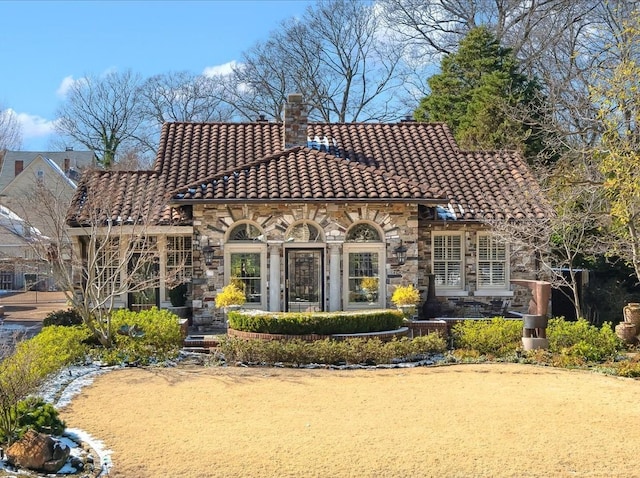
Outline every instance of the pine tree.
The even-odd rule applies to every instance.
[[[445,56],[441,63],[441,72],[429,78],[428,83],[432,93],[422,99],[414,114],[415,120],[422,121],[444,122],[448,124],[461,147],[467,149],[498,149],[505,148],[521,150],[528,157],[535,155],[543,148],[541,129],[538,125],[540,110],[538,104],[541,90],[537,81],[519,73],[519,64],[510,49],[502,47],[491,32],[486,27],[479,27],[470,31],[460,43],[458,51]]]

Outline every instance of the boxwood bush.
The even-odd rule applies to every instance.
[[[228,313],[229,327],[233,329],[248,332],[293,335],[301,335],[316,334],[321,335],[344,334],[376,332],[395,330],[401,327],[403,318],[402,313],[396,310],[385,309],[372,311],[344,312],[283,313],[242,311],[232,311]]]
[[[346,340],[337,340],[327,339],[308,342],[297,339],[282,341],[248,340],[231,337],[223,337],[218,348],[227,362],[236,362],[266,364],[285,363],[299,366],[303,364],[313,363],[324,364],[376,364],[389,363],[395,360],[413,361],[418,360],[426,355],[445,352],[446,348],[446,342],[440,334],[431,334],[411,339],[407,338],[395,339],[387,342],[383,342],[377,338],[368,339],[360,338],[354,338]]]
[[[550,352],[581,359],[588,362],[600,362],[604,360],[614,358],[622,348],[622,342],[616,335],[610,323],[606,322],[599,328],[590,324],[584,318],[576,321],[567,321],[561,318],[550,319],[547,331]]]

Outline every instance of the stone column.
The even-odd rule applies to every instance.
[[[342,286],[341,288],[342,278],[340,272],[341,250],[340,244],[329,244],[330,251],[329,264],[329,311],[337,311],[341,310],[341,294]]]
[[[281,245],[275,245],[271,244],[269,248],[269,311],[281,311],[281,306],[280,301],[281,277],[280,273],[281,265],[280,255]]]

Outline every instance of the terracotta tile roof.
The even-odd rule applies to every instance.
[[[67,223],[75,226],[87,224],[105,223],[110,220],[117,224],[140,224],[144,218],[150,219],[149,223],[153,224],[172,223],[179,220],[178,211],[168,205],[168,196],[165,191],[162,177],[153,171],[92,171],[84,174],[81,182],[72,199],[67,218]]]
[[[108,214],[114,220],[125,220],[148,214],[154,223],[167,223],[181,219],[175,210],[158,204],[169,196],[178,202],[218,201],[222,202],[290,200],[308,201],[389,200],[436,203],[445,208],[458,220],[478,220],[484,218],[534,218],[547,216],[549,209],[527,165],[518,153],[505,151],[489,152],[468,152],[459,150],[448,127],[440,123],[403,122],[394,124],[359,123],[337,124],[309,124],[306,131],[310,140],[306,145],[283,151],[283,126],[277,123],[259,122],[255,123],[168,123],[163,126],[158,153],[153,171],[116,171],[85,174],[73,200],[68,219],[73,225],[87,221],[95,214],[88,205],[99,197],[102,216]]]
[[[421,199],[447,197],[443,204],[456,213],[456,219],[475,220],[485,217],[540,217],[546,214],[544,199],[530,193],[538,191],[537,184],[522,157],[514,152],[468,152],[460,151],[448,127],[440,123],[401,122],[394,124],[360,123],[308,124],[307,137],[329,145],[329,151],[350,164],[357,163],[406,179],[427,188],[432,194]],[[282,152],[283,132],[281,123],[167,123],[163,127],[159,151],[154,170],[165,177],[165,188],[185,193],[185,185],[195,185],[240,172],[246,166]],[[211,184],[197,195],[181,195],[180,199],[229,200],[271,198],[274,190],[288,184],[286,168],[273,168],[280,173],[261,176],[255,170],[256,182],[229,185]],[[324,188],[303,193],[300,199],[320,199],[319,192],[327,193],[326,199],[335,199],[336,190]],[[305,171],[305,162],[299,155],[311,153],[305,148],[296,152],[298,173],[310,177],[312,171]],[[345,176],[340,186],[346,191],[357,191],[353,176]],[[325,166],[315,158],[309,165],[313,164],[317,175]],[[268,180],[272,184],[265,190],[261,181]],[[380,190],[380,196],[388,195],[390,191]],[[528,192],[530,197],[523,201],[523,192]]]
[[[154,170],[165,177],[165,184],[168,190],[180,188],[207,178],[212,178],[221,171],[229,171],[240,165],[249,163],[283,150],[282,145],[283,138],[280,124],[264,122],[255,123],[167,123],[163,125],[158,153]]]
[[[435,198],[444,199],[438,192],[411,181],[353,161],[347,161],[329,154],[305,147],[296,147],[218,174],[211,178],[199,181],[195,184],[182,188],[174,194],[174,199],[191,201],[202,200],[227,202],[231,200],[251,201],[280,200],[336,200],[340,201],[357,200],[396,200],[424,202]]]

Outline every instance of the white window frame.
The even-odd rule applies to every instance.
[[[193,276],[193,237],[190,235],[171,234],[164,237],[164,274],[165,280],[173,275],[173,270],[177,271],[175,275],[177,279],[184,279],[184,282],[190,282]],[[174,240],[181,242],[180,246],[184,246],[185,239],[189,239],[192,243],[187,247],[170,248],[170,243]],[[165,301],[169,301],[169,291],[171,288],[167,286],[165,281],[164,286],[164,293]],[[171,256],[174,260],[170,261]]]
[[[386,270],[385,266],[386,262],[386,248],[384,242],[348,242],[343,244],[343,302],[345,310],[349,310],[379,308],[384,308],[386,301]],[[365,302],[351,302],[349,299],[350,294],[349,283],[349,257],[351,253],[378,253],[378,287],[377,298],[373,303]]]
[[[243,307],[248,308],[262,309],[266,310],[268,304],[267,287],[267,283],[269,275],[267,268],[267,243],[258,243],[254,244],[246,242],[236,242],[232,241],[225,244],[224,249],[224,283],[228,284],[231,277],[231,255],[241,253],[256,253],[260,254],[260,302],[246,302]]]
[[[431,269],[435,279],[436,295],[445,296],[460,296],[469,295],[465,288],[466,281],[465,272],[465,240],[463,232],[435,231],[431,237]],[[436,240],[443,237],[452,238],[457,238],[460,244],[459,249],[459,258],[450,258],[452,250],[446,250],[446,259],[436,259]],[[448,269],[447,264],[459,263],[459,283],[451,284],[449,280],[438,283],[438,273],[436,269],[436,263],[445,263],[445,269]],[[445,249],[449,249],[449,245],[445,245]],[[450,274],[449,272],[445,271],[445,274]]]
[[[498,241],[496,237],[489,232],[478,232],[476,239],[476,259],[477,289],[474,295],[481,296],[511,296],[510,285],[510,250],[509,245]],[[481,280],[482,274],[482,268],[481,263],[488,264],[489,268],[492,269],[492,265],[502,263],[504,270],[504,281],[500,283],[491,282],[483,284]],[[487,238],[489,242],[489,258],[481,258],[482,251],[480,241]],[[494,257],[495,248],[499,246],[503,247],[504,258],[500,258]]]

